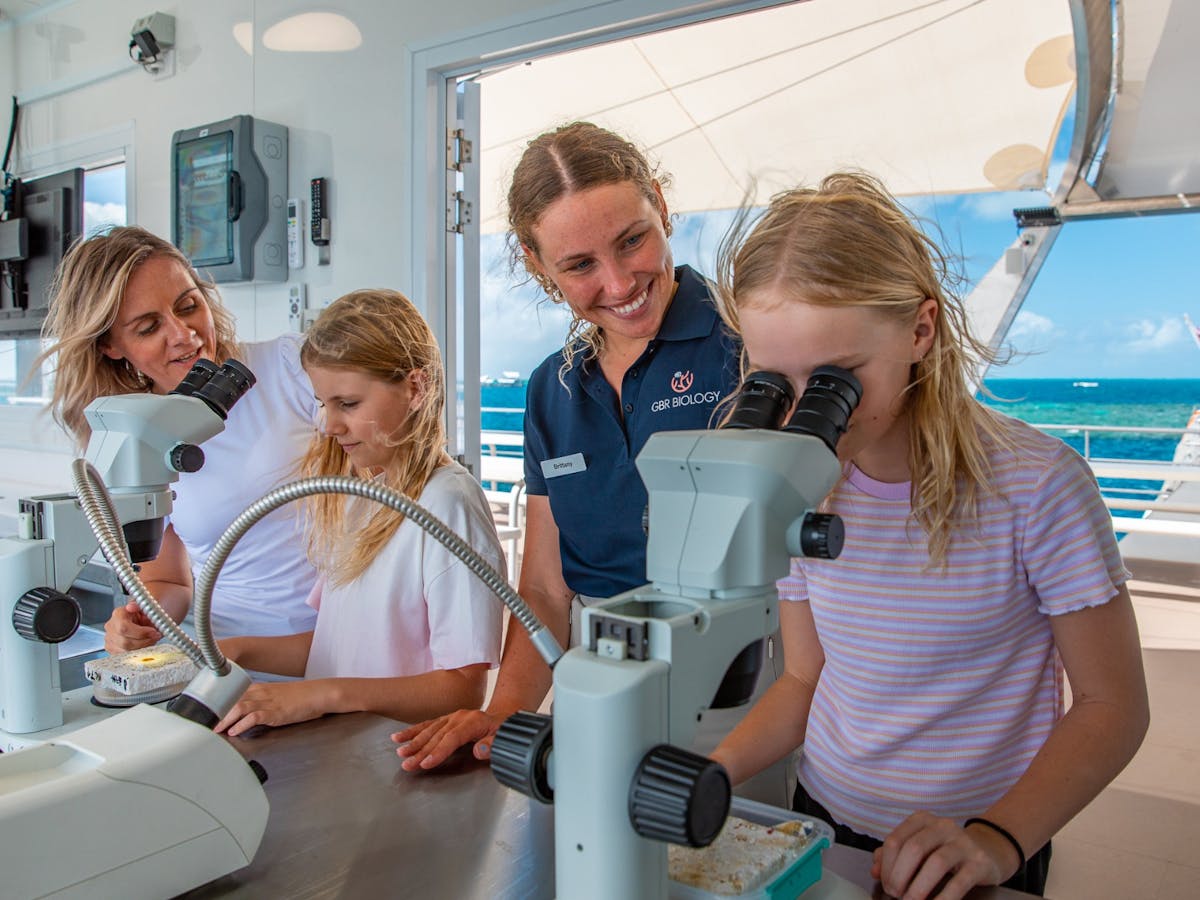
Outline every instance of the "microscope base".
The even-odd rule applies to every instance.
[[[123,711],[119,708],[98,706],[92,703],[93,691],[91,685],[62,693],[63,724],[54,727],[31,733],[14,734],[0,729],[0,752],[7,753],[13,751],[36,746],[61,737],[87,726],[97,723]]]
[[[145,705],[133,707],[60,740],[0,756],[0,862],[6,898],[56,897],[63,898],[173,896],[250,864],[258,849],[268,818],[268,801],[253,770],[223,737],[174,714]]]

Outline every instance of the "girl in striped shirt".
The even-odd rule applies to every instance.
[[[1040,894],[1044,888],[1051,836],[1094,798],[1132,758],[1148,726],[1148,705],[1136,625],[1110,518],[1087,464],[1062,442],[979,404],[967,377],[970,366],[993,361],[994,353],[970,336],[962,305],[949,293],[946,260],[877,180],[855,173],[830,175],[817,187],[779,194],[756,223],[737,226],[722,251],[720,301],[724,320],[744,339],[746,370],[772,370],[789,377],[799,396],[813,368],[830,363],[854,372],[864,393],[837,448],[845,475],[824,503],[846,523],[846,545],[838,560],[796,559],[780,590],[786,672],[714,753],[737,783],[801,746],[795,808],[834,822],[839,841],[874,851],[874,873],[888,893],[905,898],[960,898],[975,884],[1000,884]],[[1064,673],[1074,702],[1064,711]]]

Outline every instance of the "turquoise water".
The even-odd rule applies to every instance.
[[[1015,417],[1034,424],[1071,424],[1083,426],[1130,426],[1154,428],[1181,429],[1185,426],[1194,406],[1200,405],[1200,379],[1120,379],[1085,381],[1062,379],[985,379],[985,385],[998,399],[980,395],[982,401]],[[1171,460],[1180,435],[1133,435],[1100,433],[1090,437],[1090,455],[1094,457],[1154,460]],[[1084,449],[1083,430],[1072,432],[1054,430],[1054,434],[1082,453]]]
[[[1130,426],[1181,429],[1186,424],[1194,405],[1200,405],[1200,379],[1159,380],[1155,379],[1119,379],[1078,382],[1067,379],[997,379],[986,379],[985,385],[997,399],[981,395],[981,400],[1015,417],[1034,424],[1071,424],[1083,426]],[[1155,460],[1170,460],[1179,435],[1097,435],[1091,436],[1091,456]],[[483,429],[521,431],[526,385],[520,383],[512,385],[482,385]],[[1082,453],[1084,441],[1082,432],[1053,431]]]
[[[1098,379],[1094,381],[1063,379],[994,379],[985,379],[985,387],[995,396],[979,395],[982,401],[1032,425],[1076,425],[1070,430],[1046,429],[1082,454],[1100,458],[1170,461],[1179,441],[1179,434],[1118,434],[1095,433],[1085,437],[1086,427],[1119,426],[1183,429],[1194,407],[1200,405],[1200,379]],[[481,385],[483,430],[521,431],[526,387],[525,383],[509,385]],[[1109,495],[1147,499],[1161,487],[1161,482],[1100,479],[1100,487]],[[518,446],[499,450],[504,455],[520,455]],[[1139,496],[1120,489],[1130,489],[1150,492]],[[1139,516],[1138,512],[1114,511],[1118,515]]]

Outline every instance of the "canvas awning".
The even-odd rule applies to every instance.
[[[1068,0],[811,0],[544,58],[482,75],[482,227],[485,232],[504,229],[503,190],[526,142],[552,125],[583,118],[626,134],[648,150],[674,178],[670,198],[675,212],[738,207],[752,181],[759,204],[783,186],[812,182],[837,168],[858,167],[877,174],[900,195],[1045,188],[1052,148],[1073,91],[1075,54],[1070,5]]]
[[[1200,5],[1190,0],[1141,0],[1121,5],[1116,42],[1109,0],[1074,0],[1080,6],[1076,30],[1081,73],[1075,131],[1068,173],[1077,171],[1079,176],[1065,180],[1054,201],[1065,217],[1108,216],[1187,211],[1200,206],[1200,118],[1196,114],[1195,86],[1200,75],[1200,56],[1193,50],[1200,33]]]

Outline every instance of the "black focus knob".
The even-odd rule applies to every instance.
[[[73,597],[49,587],[39,587],[26,592],[15,604],[12,617],[13,625],[18,634],[27,640],[52,644],[60,643],[73,636],[81,622],[81,611],[77,601]]]
[[[810,513],[805,516],[801,530],[801,550],[806,557],[833,559],[839,556],[844,545],[845,531],[843,521],[835,514]]]
[[[493,774],[500,783],[546,804],[553,803],[553,790],[549,784],[548,757],[552,747],[552,718],[528,712],[518,712],[505,720],[494,736],[490,757]]]
[[[730,779],[724,767],[709,758],[666,744],[660,744],[646,753],[636,770],[629,796],[629,817],[634,830],[643,837],[691,847],[705,847],[717,837],[727,817],[732,795]]]
[[[205,461],[205,456],[202,449],[198,445],[187,443],[179,443],[172,448],[169,459],[170,465],[175,471],[189,473],[198,471],[203,465]]]

